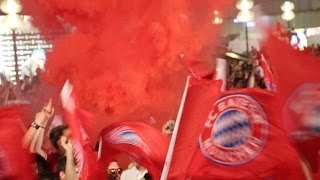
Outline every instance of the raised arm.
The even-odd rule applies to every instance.
[[[61,139],[61,144],[65,151],[66,159],[66,163],[65,174],[66,180],[79,180],[76,170],[76,167],[73,152],[73,148],[72,144],[70,140],[68,140],[66,136],[62,136]]]
[[[43,145],[44,136],[45,132],[45,128],[40,128],[39,128],[37,133],[36,140],[34,146],[31,146],[31,148],[33,147],[34,152],[38,153],[40,155],[44,158],[45,158],[46,160],[47,156],[46,152],[42,149]],[[46,119],[47,119],[43,125],[44,127],[48,126],[47,125],[48,120],[52,117],[55,111],[54,107],[52,105],[52,100],[50,99],[48,104],[47,106],[43,108],[42,112],[46,113]]]
[[[46,125],[49,119],[50,118],[51,118],[54,113],[54,109],[52,106],[52,101],[50,98],[48,105],[43,108],[41,112],[37,113],[35,117],[35,120],[31,125],[24,137],[23,142],[23,147],[26,148],[30,147],[30,149],[32,152],[36,152],[40,154],[41,155],[44,153],[36,151],[40,150],[43,142],[44,132]]]

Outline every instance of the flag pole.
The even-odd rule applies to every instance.
[[[214,80],[222,80],[223,82],[222,86],[221,87],[221,92],[225,91],[226,89],[226,85],[227,69],[227,61],[226,59],[218,58],[216,60],[216,72]]]
[[[172,136],[170,142],[166,158],[165,162],[161,176],[161,179],[159,180],[166,180],[168,175],[171,163],[173,153],[177,136],[180,123],[184,106],[188,89],[191,76],[188,76],[187,79],[184,91],[178,113],[174,128]]]

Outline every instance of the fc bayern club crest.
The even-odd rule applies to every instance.
[[[285,119],[289,120],[288,124],[292,124],[292,122],[296,122],[293,124],[297,124],[297,127],[292,127],[288,126],[288,130],[294,133],[302,131],[312,133],[318,135],[320,134],[320,123],[319,119],[320,115],[320,84],[316,84],[306,83],[297,88],[289,97],[284,107],[283,114]]]
[[[209,114],[205,124],[205,128],[199,139],[200,148],[203,155],[212,161],[226,165],[239,165],[248,162],[257,156],[263,148],[267,140],[268,134],[268,124],[267,117],[263,109],[258,102],[249,96],[242,94],[232,94],[221,98],[215,103],[213,108]]]

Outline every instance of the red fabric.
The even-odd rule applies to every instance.
[[[89,144],[89,137],[87,133],[82,124],[85,124],[89,130],[92,126],[94,120],[95,120],[93,115],[86,111],[79,108],[77,102],[76,104],[75,96],[72,92],[68,100],[68,105],[74,104],[76,108],[72,109],[65,108],[66,120],[71,130],[74,149],[74,155],[77,162],[77,167],[79,171],[81,178],[85,180],[90,179],[93,175],[98,173],[97,170],[97,155],[94,151]]]
[[[107,164],[118,154],[123,153],[127,154],[136,161],[147,168],[152,175],[154,179],[159,179],[161,171],[163,167],[166,155],[169,142],[168,138],[158,130],[146,124],[139,122],[120,122],[111,125],[104,129],[101,134],[101,156],[100,161]]]
[[[35,178],[35,169],[33,169],[33,164],[32,157],[27,151],[22,149],[22,141],[24,133],[22,128],[23,124],[22,124],[25,120],[24,108],[19,106],[13,106],[9,107],[0,109],[0,173],[0,179],[22,179],[26,180],[30,179],[30,180]]]
[[[224,92],[219,96],[218,92],[220,88],[219,84],[213,82],[210,84],[206,83],[202,85],[194,86],[189,88],[176,144],[169,175],[169,179],[185,179],[189,178],[194,179],[265,179],[269,178],[280,179],[304,179],[299,162],[299,157],[295,150],[291,147],[285,133],[280,129],[281,125],[278,121],[276,109],[276,99],[273,94],[261,90],[253,89],[247,89]],[[267,117],[267,122],[269,123],[268,134],[265,144],[257,155],[245,163],[236,165],[227,165],[210,160],[203,155],[199,147],[199,137],[205,135],[204,126],[209,114],[213,115],[217,111],[209,112],[214,108],[218,108],[213,106],[218,97],[227,97],[230,95],[240,95],[247,95],[259,102]],[[244,107],[241,102],[233,101],[232,107],[236,109],[239,106]],[[263,133],[252,130],[252,134]],[[210,129],[210,132],[215,132]]]
[[[184,62],[186,66],[189,71],[190,74],[194,77],[198,79],[204,76],[211,75],[209,74],[214,74],[215,70],[214,68],[214,64],[210,64],[207,62],[206,62],[199,60],[188,60],[190,59],[184,61]]]
[[[278,38],[271,35],[265,43],[264,50],[274,69],[273,69],[277,77],[278,87],[280,102],[279,114],[282,116],[285,123],[287,132],[291,135],[293,141],[304,157],[308,159],[309,163],[312,165],[312,169],[315,170],[319,168],[318,162],[314,160],[317,159],[317,153],[309,153],[310,152],[318,152],[320,148],[320,140],[319,135],[320,126],[318,110],[320,106],[320,62],[315,56],[294,50],[291,46],[284,41],[280,41]],[[308,134],[312,134],[308,138],[301,141],[301,134]],[[278,53],[280,49],[282,53]]]
[[[193,157],[196,152],[199,151],[198,144],[198,140],[204,121],[207,116],[211,106],[217,97],[218,93],[220,89],[219,85],[213,81],[204,81],[206,80],[200,81],[193,79],[190,80],[191,87],[189,87],[185,103],[182,117],[178,132],[178,134],[170,168],[168,179],[186,179],[189,173],[189,166],[193,161]]]

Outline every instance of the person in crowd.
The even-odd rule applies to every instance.
[[[248,87],[259,87],[263,89],[265,89],[266,88],[264,80],[264,73],[262,67],[260,65],[260,61],[257,59],[253,59],[251,63],[253,67],[252,71],[250,75],[248,83]]]
[[[23,147],[25,148],[29,148],[31,153],[35,154],[36,168],[37,174],[41,177],[50,173],[52,170],[47,162],[47,157],[46,152],[42,149],[42,145],[44,137],[44,133],[46,125],[49,119],[53,116],[54,112],[55,111],[53,106],[52,105],[52,100],[50,99],[47,105],[41,111],[36,114],[35,119],[26,133],[23,140]]]
[[[147,169],[145,167],[141,166],[137,163],[133,162],[128,167],[128,169],[123,171],[121,175],[120,180],[150,180],[152,179],[150,174],[149,174]]]
[[[107,169],[107,180],[120,180],[120,176],[122,172],[122,170],[119,166],[117,161],[115,160],[114,160],[110,162]]]
[[[30,91],[32,87],[31,84],[31,80],[29,76],[24,76],[22,83],[20,87],[20,89],[23,93],[27,94],[25,93],[29,93],[27,92]]]
[[[77,172],[76,164],[73,153],[73,146],[70,140],[66,136],[62,136],[60,139],[60,143],[62,147],[64,152],[65,152],[65,156],[59,159],[56,165],[56,173],[59,178],[59,180],[78,180],[79,178]]]
[[[40,180],[59,180],[58,176],[54,173],[49,171],[48,171],[38,174],[37,178]]]
[[[257,48],[256,48],[253,46],[251,46],[251,49],[249,53],[249,57],[253,59],[257,57],[258,56],[258,52]]]
[[[140,173],[139,169],[139,165],[136,163],[130,163],[128,167],[128,169],[124,170],[121,175],[120,180],[132,180],[137,178],[135,177],[138,177]]]
[[[74,175],[75,169],[72,144],[70,140],[68,139],[71,133],[67,125],[61,125],[54,128],[50,131],[49,138],[52,144],[56,149],[58,153],[48,153],[42,149],[43,142],[45,129],[47,125],[48,121],[53,115],[55,110],[52,104],[52,100],[50,99],[47,105],[40,112],[36,114],[35,121],[31,125],[24,137],[23,144],[24,147],[30,147],[30,151],[36,154],[36,160],[37,170],[38,174],[42,174],[53,171],[55,166],[59,161],[61,159],[66,158],[66,169],[58,172],[58,177],[61,179],[65,179],[70,180],[77,179],[79,178]],[[72,160],[72,164],[70,163]]]
[[[40,85],[41,82],[40,81],[41,74],[43,73],[43,70],[39,68],[36,69],[36,74],[32,79],[32,85],[35,86]]]

